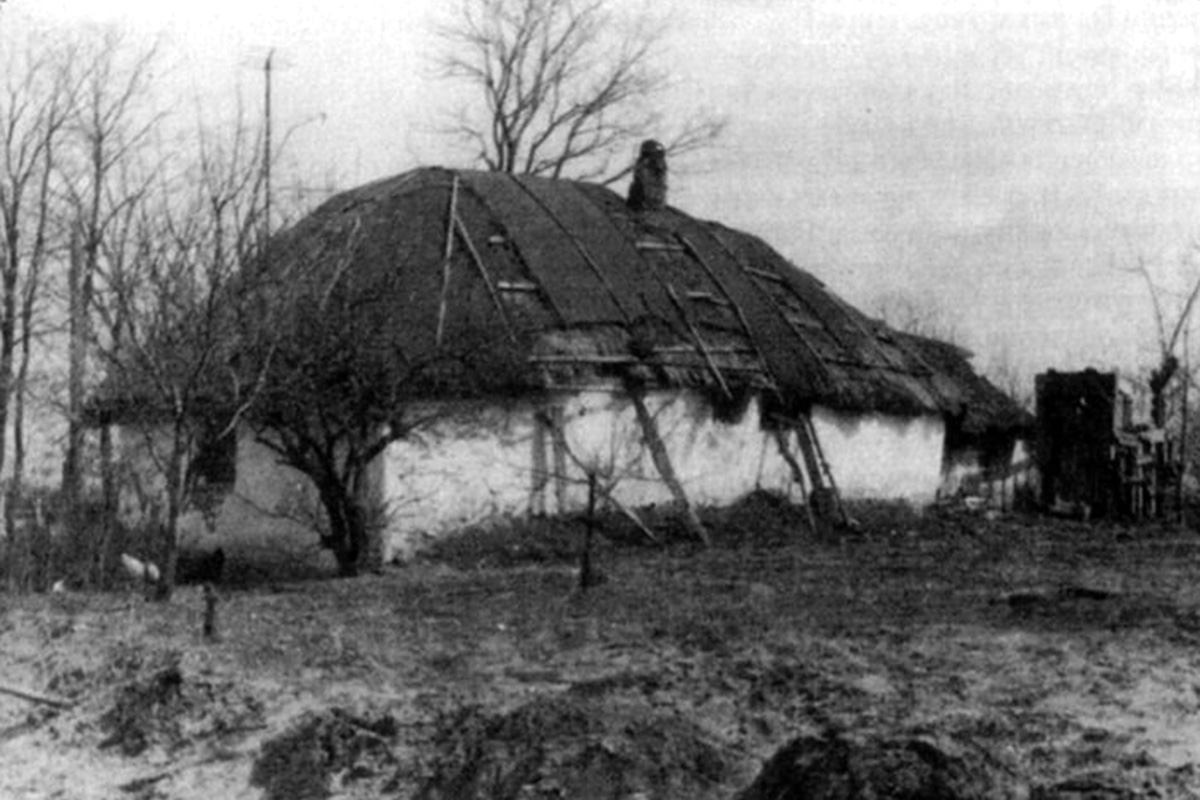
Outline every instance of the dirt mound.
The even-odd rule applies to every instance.
[[[386,714],[373,718],[358,716],[341,709],[334,709],[308,715],[286,732],[264,744],[251,774],[250,784],[264,788],[263,800],[319,800],[331,796],[336,775],[342,784],[364,784],[369,781],[380,784],[374,794],[387,793],[396,771],[396,759],[391,749],[399,730],[395,717]]]
[[[107,735],[98,745],[103,749],[115,747],[124,755],[134,758],[156,744],[172,752],[199,740],[222,737],[264,727],[263,709],[256,699],[239,692],[230,684],[186,679],[176,661],[139,677],[117,689],[113,706],[100,717],[100,727]]]
[[[737,800],[874,800],[879,797],[894,800],[1013,800],[1030,796],[1027,788],[983,751],[948,741],[919,736],[854,738],[848,735],[827,735],[819,737],[805,736],[792,741],[769,760],[753,784],[737,796]]]
[[[442,722],[438,739],[440,755],[433,772],[416,796],[418,800],[515,800],[532,797],[602,800],[637,797],[698,799],[729,796],[724,783],[731,774],[729,757],[693,724],[678,717],[653,712],[647,707],[564,695],[535,700],[503,716],[489,716],[474,707],[461,711]]]

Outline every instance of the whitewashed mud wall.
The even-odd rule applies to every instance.
[[[619,393],[596,390],[567,395],[545,407],[521,402],[507,408],[462,404],[418,441],[397,442],[385,452],[384,495],[391,498],[392,546],[400,555],[447,531],[483,522],[528,515],[583,509],[587,496],[587,473],[593,470],[618,502],[631,508],[673,501],[653,462],[631,402]],[[648,394],[646,401],[678,477],[691,501],[698,505],[728,504],[756,488],[789,491],[792,478],[773,438],[761,429],[758,403],[754,402],[738,420],[727,423],[713,420],[708,402],[696,395],[665,392]],[[562,431],[561,440],[553,434],[555,426]]]
[[[525,403],[506,408],[462,405],[418,442],[398,442],[385,453],[383,494],[391,499],[390,549],[401,556],[449,530],[496,519],[582,509],[586,501],[586,471],[593,469],[619,502],[631,508],[672,502],[672,497],[654,465],[630,401],[620,393],[589,391],[566,396],[553,404],[566,447],[557,446],[544,410]],[[757,488],[795,493],[791,470],[779,453],[774,436],[762,426],[760,405],[754,400],[736,421],[714,420],[708,402],[694,393],[652,392],[645,399],[679,479],[691,501],[698,505],[727,505]],[[883,415],[851,415],[817,408],[812,419],[839,488],[847,498],[905,499],[920,505],[934,501],[941,478],[944,426],[940,417],[901,418]]]
[[[373,469],[379,495],[386,501],[388,528],[383,537],[383,558],[405,557],[433,538],[463,527],[528,515],[580,510],[587,504],[587,471],[595,471],[614,499],[631,508],[672,502],[672,496],[655,467],[630,400],[618,392],[595,390],[565,395],[545,405],[516,401],[508,405],[463,402],[439,407],[439,419],[416,438],[392,444]],[[707,400],[693,393],[651,392],[645,399],[678,477],[690,500],[697,505],[726,505],[759,488],[800,496],[772,433],[763,429],[759,403],[754,399],[735,421],[714,420]],[[944,426],[940,418],[849,414],[818,407],[813,411],[813,424],[840,490],[846,498],[904,499],[917,504],[933,502],[942,479]],[[278,463],[276,455],[245,429],[239,434],[236,484],[221,513],[219,528],[228,535],[253,538],[257,532],[277,529],[283,518],[299,519],[320,507],[308,478]],[[791,449],[800,458],[792,436]]]
[[[813,426],[842,495],[845,499],[903,499],[917,505],[926,505],[934,501],[941,483],[945,433],[944,420],[938,416],[900,417],[882,414],[860,414],[835,411],[818,406],[812,412]]]

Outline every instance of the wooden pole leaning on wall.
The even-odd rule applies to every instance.
[[[454,175],[451,187],[446,219],[444,248],[442,264],[441,286],[436,333],[436,344],[440,346],[443,340],[445,328],[453,251],[455,223],[457,216],[457,202],[459,183],[458,175]]]
[[[707,547],[712,543],[707,530],[699,518],[678,478],[655,420],[647,408],[641,387],[627,381],[626,388],[635,410],[639,425],[655,466],[675,501],[680,507],[688,532]]]
[[[796,418],[775,415],[772,419],[779,438],[781,451],[791,466],[795,458],[784,445],[787,432],[795,432],[798,446],[804,461],[803,470],[798,462],[793,465],[793,473],[799,481],[800,472],[806,472],[811,481],[811,490],[805,499],[815,531],[818,524],[829,522],[839,525],[849,524],[849,519],[842,504],[832,471],[825,457],[810,418],[802,415]]]
[[[841,501],[841,497],[831,468],[826,458],[810,416],[806,414],[798,417],[796,430],[802,447],[807,453],[810,449],[824,483],[819,490],[814,486],[813,499],[818,507],[818,513],[833,520],[837,525],[848,525],[849,520]]]
[[[799,488],[801,496],[801,500],[806,512],[811,531],[815,534],[819,532],[817,519],[809,499],[809,494],[803,469],[790,448],[788,442],[789,431],[776,424],[771,427],[781,456],[789,467],[795,483]]]

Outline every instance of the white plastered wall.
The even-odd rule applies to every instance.
[[[812,411],[813,427],[843,497],[847,499],[903,499],[917,505],[927,505],[935,500],[942,478],[945,425],[941,416],[900,417],[882,414],[860,414],[837,411],[819,406]]]
[[[391,555],[406,555],[427,540],[464,526],[533,514],[581,510],[587,501],[587,472],[595,471],[605,492],[630,509],[673,501],[652,460],[630,399],[610,390],[589,390],[565,395],[542,405],[518,402],[506,407],[459,404],[418,440],[397,442],[385,452],[384,495],[390,499]],[[735,422],[714,421],[708,403],[697,394],[660,392],[648,394],[645,402],[689,500],[698,505],[725,505],[757,488],[791,491],[791,475],[772,437],[761,428],[758,402],[754,400]]]
[[[578,510],[586,504],[586,471],[595,471],[616,500],[630,508],[672,502],[672,496],[655,467],[630,400],[619,391],[589,390],[565,395],[542,406],[517,402],[507,407],[464,403],[447,409],[447,414],[418,440],[394,443],[385,454],[382,475],[391,518],[386,557],[407,554],[429,539],[461,527],[531,514]],[[695,505],[726,505],[756,489],[796,492],[790,468],[780,454],[774,436],[761,425],[761,408],[756,398],[735,421],[714,420],[708,401],[695,393],[650,392],[645,400],[680,482]],[[883,415],[850,415],[817,407],[813,414],[813,424],[839,488],[847,498],[905,499],[918,504],[932,502],[940,485],[944,426],[940,416],[905,418]],[[564,432],[559,442],[550,430],[553,424]]]
[[[404,557],[431,539],[462,527],[529,515],[583,509],[587,496],[586,471],[594,471],[614,498],[630,509],[673,501],[652,460],[630,399],[618,391],[599,389],[566,394],[540,403],[516,400],[506,405],[461,402],[437,406],[437,420],[416,438],[391,444],[374,469],[380,495],[386,499],[389,522],[384,537],[384,558]],[[774,435],[762,427],[760,402],[753,398],[740,416],[727,422],[714,419],[708,401],[695,393],[651,392],[644,398],[677,476],[691,502],[699,506],[729,504],[755,489],[780,491],[800,498],[789,465],[780,455]],[[933,501],[941,480],[944,425],[938,416],[906,418],[883,415],[854,415],[818,407],[812,413],[813,426],[842,495],[848,498],[904,499],[919,505]],[[304,475],[279,463],[276,454],[244,429],[239,433],[236,486],[221,511],[218,527],[226,535],[300,542],[296,524],[319,507],[312,485]],[[798,461],[803,463],[793,434],[787,441]],[[125,439],[136,450],[138,439]]]
[[[587,501],[586,474],[592,470],[615,499],[630,508],[671,502],[672,498],[653,463],[629,398],[611,390],[591,390],[565,395],[542,406],[519,402],[507,407],[459,404],[418,440],[394,443],[385,453],[384,494],[390,499],[391,545],[396,554],[406,554],[428,539],[465,526],[531,514],[579,510]],[[696,394],[650,393],[645,400],[689,500],[700,505],[729,503],[757,487],[788,491],[791,476],[773,441],[761,428],[757,401],[734,423],[713,421],[708,404]],[[552,433],[555,425],[563,432],[561,438]]]

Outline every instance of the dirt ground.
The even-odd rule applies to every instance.
[[[901,797],[1168,798],[1200,795],[1200,535],[1169,526],[1129,527],[1028,516],[991,517],[952,509],[917,515],[894,508],[859,508],[861,527],[852,533],[813,535],[795,509],[759,498],[708,517],[716,542],[705,551],[683,543],[664,548],[603,540],[595,555],[605,582],[583,593],[576,585],[580,524],[546,524],[500,535],[463,537],[432,558],[355,580],[292,580],[259,567],[220,591],[217,642],[201,637],[204,603],[199,587],[183,587],[169,605],[145,604],[137,593],[0,598],[0,684],[66,702],[66,708],[0,695],[0,798],[612,798]],[[900,761],[922,758],[922,769],[987,775],[988,783],[935,791],[902,787],[862,789],[861,774],[896,774]],[[789,795],[761,770],[779,752],[800,776]],[[860,778],[811,777],[840,770]]]

